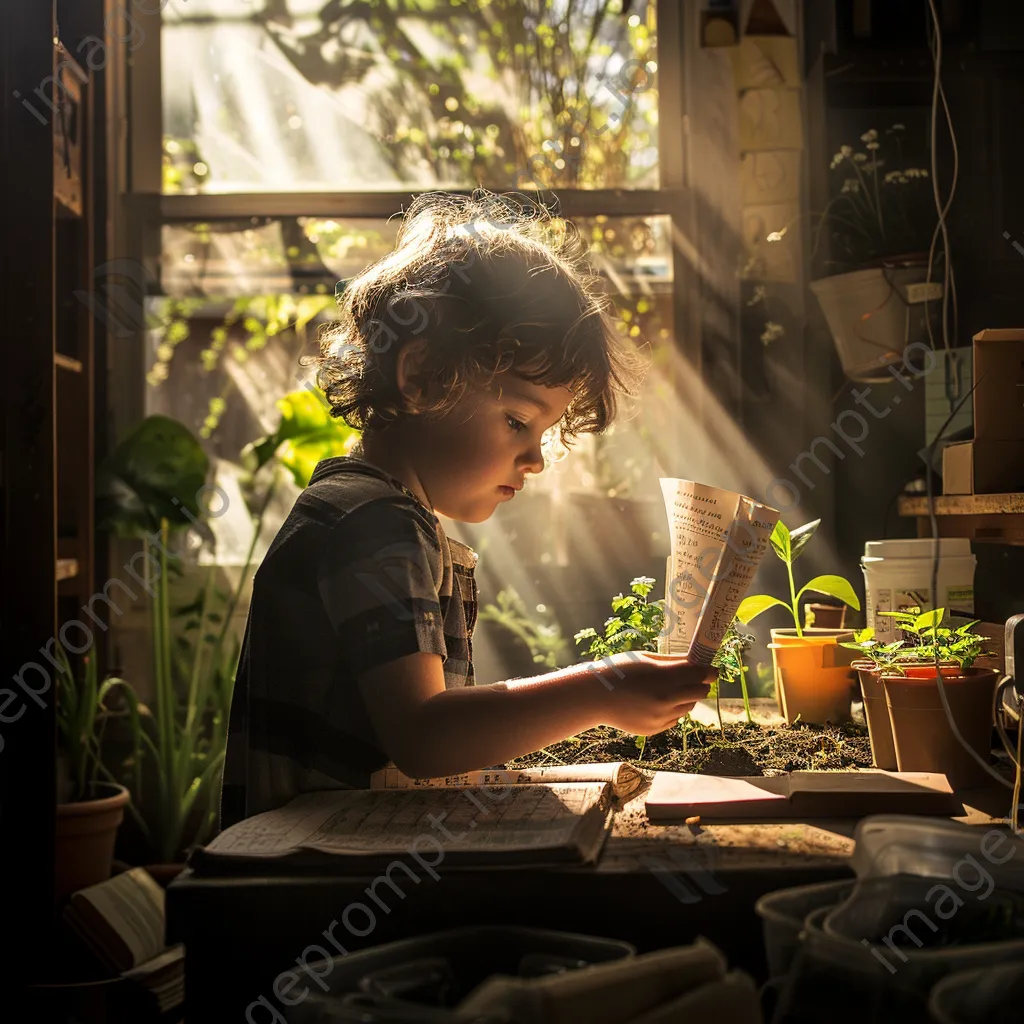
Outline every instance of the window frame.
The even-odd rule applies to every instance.
[[[119,252],[140,262],[152,280],[159,281],[162,225],[166,224],[261,216],[285,217],[298,216],[377,219],[390,217],[407,207],[416,193],[411,191],[250,193],[162,195],[162,102],[161,15],[155,13],[142,42],[127,58],[126,114],[118,118],[128,131],[121,136],[120,170],[123,224]],[[691,254],[696,222],[696,201],[690,185],[687,106],[688,92],[685,55],[687,43],[699,38],[697,5],[670,0],[654,0],[657,21],[659,189],[578,189],[536,193],[550,203],[554,194],[556,213],[569,219],[599,216],[668,216],[672,241],[674,345],[700,380],[702,372],[701,287]],[[111,419],[118,434],[143,417],[145,400],[145,349],[142,331],[132,351],[123,348],[118,362],[122,378],[110,394],[117,397]],[[692,412],[704,423],[702,393],[686,396]],[[471,189],[448,189],[452,194],[469,195]]]

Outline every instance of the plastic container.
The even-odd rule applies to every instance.
[[[867,626],[875,630],[875,636],[881,643],[895,640],[897,633],[891,617],[877,615],[882,611],[897,611],[916,606],[924,611],[943,606],[949,614],[974,615],[974,581],[976,558],[971,552],[969,538],[939,538],[938,605],[931,600],[932,572],[936,541],[930,538],[867,541],[861,564],[865,580]]]
[[[925,332],[926,305],[921,301],[909,303],[908,285],[927,281],[927,266],[923,264],[899,267],[871,268],[831,276],[810,283],[827,320],[844,372],[851,379],[868,382],[891,382],[893,378],[885,368],[900,363],[907,343],[921,339]],[[941,286],[932,282],[932,300],[936,290],[941,294]],[[927,305],[934,311],[934,301]]]
[[[928,1005],[933,1020],[938,1024],[993,1024],[993,1022],[1019,1020],[1024,1006],[1024,963],[1002,965],[956,973],[944,979],[932,989]]]
[[[850,667],[856,652],[838,646],[838,642],[853,641],[853,632],[848,630],[811,628],[802,630],[804,636],[797,636],[796,629],[771,629],[772,644],[767,645],[772,652],[777,696],[780,712],[790,725],[797,720],[817,724],[850,722],[854,675]]]
[[[800,935],[805,919],[812,911],[837,905],[851,893],[856,883],[852,878],[835,881],[795,887],[774,891],[759,898],[755,904],[755,912],[761,917],[770,978],[779,978],[789,971],[800,945]]]
[[[938,879],[949,879],[959,863],[968,855],[984,862],[996,885],[1024,892],[1024,840],[1014,837],[1004,829],[983,829],[947,819],[902,815],[874,815],[859,821],[854,833],[855,846],[850,865],[860,879],[901,874],[912,874]],[[997,844],[989,832],[997,832],[1002,838]]]
[[[898,955],[880,941],[871,941],[872,911],[882,906],[893,916],[881,935],[889,934],[889,927],[901,925],[907,912],[929,907],[923,896],[938,880],[914,879],[906,886],[907,876],[895,876],[860,882],[845,904],[835,908],[824,907],[811,912],[804,922],[801,944],[780,994],[776,1018],[791,1024],[828,1020],[830,1024],[915,1024],[928,1020],[927,1003],[932,986],[954,973],[995,963],[1018,962],[1024,957],[1024,940],[979,943],[941,948],[917,948],[913,945],[900,946]],[[868,910],[848,909],[850,904],[866,896],[877,897]],[[927,926],[912,915],[908,923],[923,934],[931,934]],[[842,924],[835,923],[839,914],[847,916]],[[827,1007],[827,1018],[822,1017],[822,1009]],[[966,904],[958,913],[967,913]]]
[[[548,930],[497,926],[467,927],[401,940],[310,964],[310,972],[321,980],[319,985],[308,985],[309,993],[302,1001],[281,1011],[289,1024],[322,1024],[359,1021],[363,1024],[428,1024],[460,1021],[453,1008],[473,989],[492,974],[534,977],[635,956],[636,947],[618,940]],[[288,991],[296,973],[293,966],[276,979],[274,989]],[[498,1018],[485,1024],[501,1024]]]

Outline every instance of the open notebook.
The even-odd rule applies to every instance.
[[[302,795],[280,808],[256,815],[226,829],[207,846],[193,851],[188,864],[201,874],[229,874],[299,872],[362,874],[386,870],[397,859],[412,861],[430,874],[441,863],[448,867],[485,867],[526,864],[594,864],[610,831],[615,797],[611,783],[597,781],[480,787],[326,791]]]

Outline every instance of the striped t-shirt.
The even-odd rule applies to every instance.
[[[446,688],[473,685],[472,634],[477,615],[476,552],[445,535],[436,515],[396,478],[358,457],[345,456],[322,460],[281,528],[256,574],[231,705],[220,816],[220,828],[284,804],[302,792],[334,788],[368,788],[370,774],[391,762],[380,746],[359,691],[358,677],[381,664],[421,651],[442,655]]]

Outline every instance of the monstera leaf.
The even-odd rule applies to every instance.
[[[114,529],[121,536],[140,536],[160,529],[161,520],[167,520],[172,527],[189,527],[201,523],[204,511],[200,506],[209,468],[209,460],[196,437],[182,423],[169,417],[154,415],[147,418],[115,448],[98,468],[96,485],[98,521],[101,526]]]

